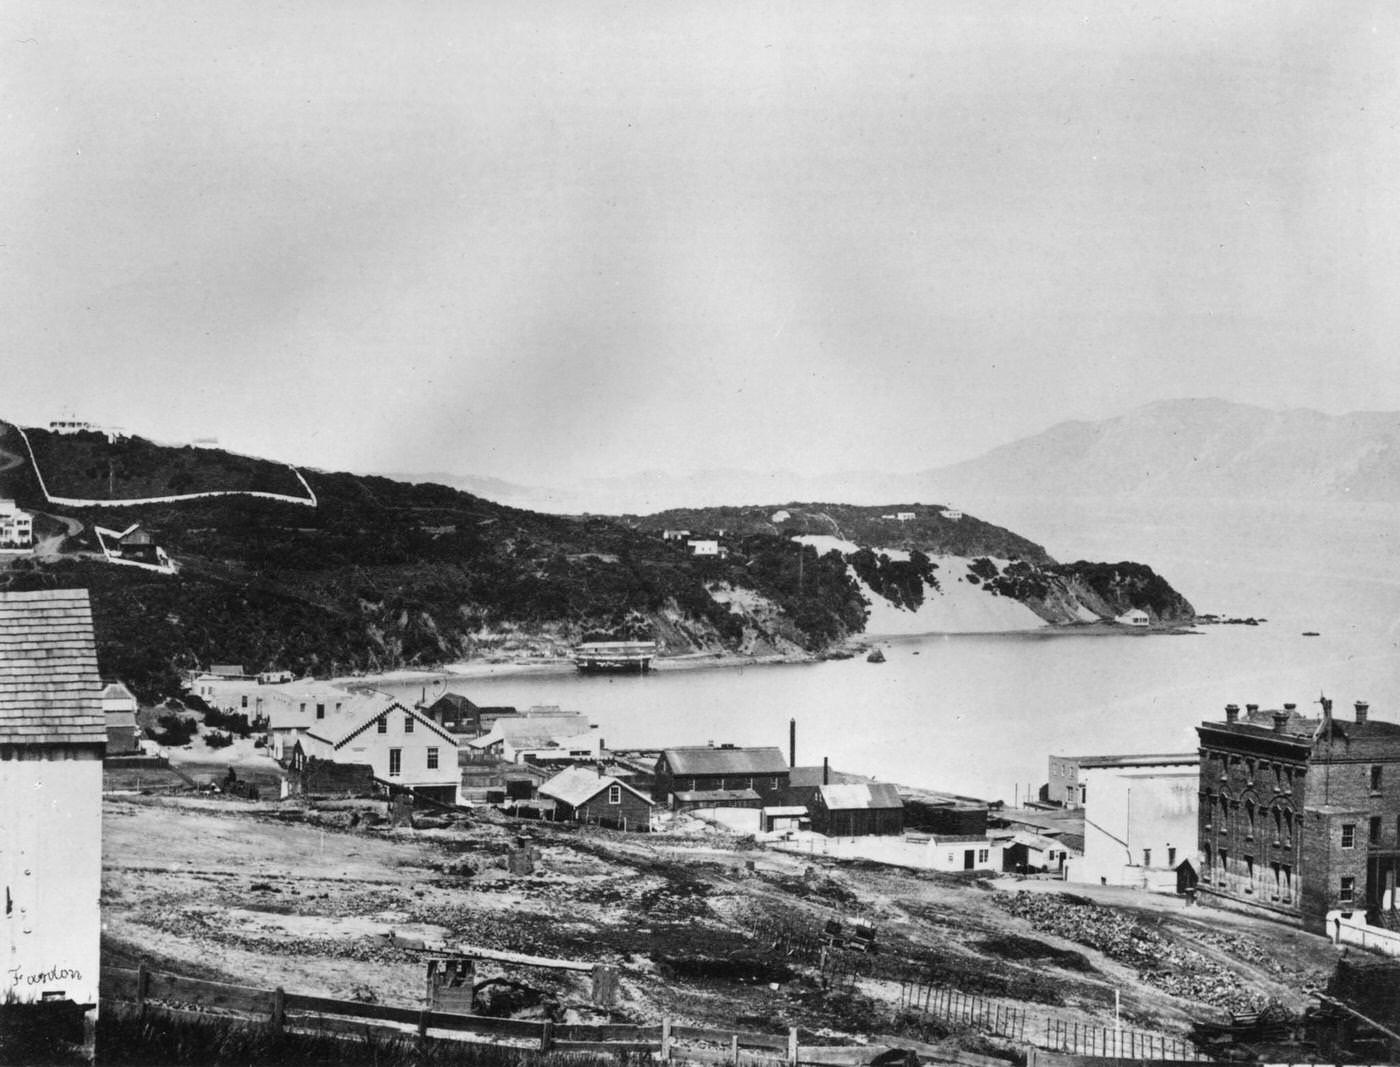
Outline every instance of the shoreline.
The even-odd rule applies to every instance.
[[[855,658],[865,654],[878,645],[905,645],[931,638],[1004,638],[1016,640],[1044,640],[1065,637],[1129,637],[1201,635],[1193,624],[1133,628],[1102,621],[1089,623],[1071,623],[1024,630],[977,632],[932,632],[917,634],[889,634],[865,633],[851,637],[822,653],[773,653],[750,657],[734,652],[698,652],[656,657],[648,674],[665,674],[704,670],[810,664]],[[436,684],[458,679],[469,680],[508,676],[512,677],[569,674],[576,670],[573,660],[563,657],[548,658],[524,657],[518,659],[488,662],[467,661],[430,668],[406,668],[362,675],[339,676],[328,679],[329,683],[343,686],[387,684]]]

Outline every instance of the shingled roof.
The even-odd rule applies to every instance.
[[[40,591],[0,593],[0,745],[105,744],[106,724],[101,699],[103,687],[98,669],[90,605],[87,590],[44,590]]]

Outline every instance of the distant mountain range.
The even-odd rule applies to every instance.
[[[770,500],[839,500],[862,505],[897,499],[978,503],[1001,496],[1220,499],[1284,502],[1294,500],[1400,502],[1400,412],[1357,412],[1334,416],[1308,409],[1274,410],[1216,399],[1182,399],[1158,402],[1103,421],[1069,421],[953,465],[907,473],[855,471],[816,475],[736,470],[705,470],[680,474],[652,471],[625,478],[595,479],[564,488],[532,488],[468,476],[395,474],[395,479],[436,481],[507,503],[554,512],[608,514],[642,514],[675,508],[741,504]]]

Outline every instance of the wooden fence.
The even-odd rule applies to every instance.
[[[1191,1041],[1159,1034],[1046,1018],[1043,1032],[1036,1026],[1028,1026],[1025,1010],[999,1004],[986,998],[918,981],[906,980],[901,982],[900,1008],[956,1023],[960,1023],[1048,1050],[1077,1056],[1144,1061],[1198,1062],[1209,1059]]]
[[[986,998],[916,981],[905,980],[901,982],[900,1006],[907,1010],[916,1011],[948,1021],[967,1025],[1023,1042],[1026,1040],[1026,1014],[1023,1010],[1005,1006]]]
[[[124,1004],[178,1018],[242,1020],[289,1031],[394,1039],[409,1037],[508,1044],[541,1051],[580,1052],[599,1054],[650,1053],[663,1060],[734,1065],[738,1067],[859,1067],[894,1049],[923,1048],[919,1043],[896,1038],[876,1038],[883,1043],[854,1046],[800,1046],[796,1028],[784,1034],[762,1034],[675,1025],[668,1021],[652,1026],[623,1024],[573,1025],[486,1017],[351,1001],[188,978],[151,970],[144,966],[136,970],[104,968],[100,984],[103,1005]],[[949,1052],[943,1058],[975,1067],[984,1067],[992,1061],[975,1055]]]

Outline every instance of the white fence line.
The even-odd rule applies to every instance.
[[[265,491],[241,490],[220,490],[140,498],[93,499],[57,497],[50,494],[24,428],[16,425],[30,457],[32,467],[47,503],[72,507],[118,507],[180,502],[226,496],[245,496],[272,500],[313,507],[318,507],[318,501],[312,489],[298,470],[288,464],[289,469],[308,494],[305,498]]]
[[[1400,935],[1384,928],[1369,925],[1357,913],[1335,910],[1327,913],[1326,920],[1329,935],[1336,945],[1354,945],[1400,958]]]

